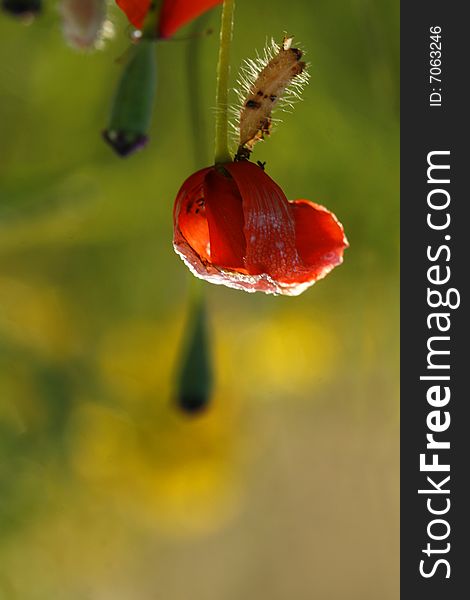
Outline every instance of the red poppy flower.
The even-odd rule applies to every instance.
[[[298,295],[342,262],[343,252],[348,245],[342,226],[333,214],[323,207],[307,200],[288,201],[282,190],[259,166],[246,160],[203,169],[190,176],[183,184],[176,198],[174,209],[174,248],[195,275],[208,281],[251,292],[258,291],[277,294]]]
[[[181,27],[190,21],[196,18],[209,9],[217,5],[222,3],[222,0],[163,0],[159,22],[159,37],[166,38],[172,35]],[[145,17],[149,8],[151,0],[116,0],[117,5],[124,11],[130,21],[136,28],[141,28]]]

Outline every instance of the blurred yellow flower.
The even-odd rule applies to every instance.
[[[160,411],[160,416],[141,414],[114,410],[108,407],[84,401],[79,404],[72,420],[71,431],[73,460],[77,473],[90,486],[119,505],[123,511],[131,513],[133,519],[144,522],[146,526],[180,535],[210,531],[219,527],[236,512],[239,501],[237,474],[241,461],[240,440],[235,440],[236,424],[214,411],[196,421],[172,413],[173,407]]]
[[[26,281],[0,276],[0,331],[14,342],[51,358],[59,359],[73,352],[76,341],[76,332],[73,327],[60,288],[50,284]]]

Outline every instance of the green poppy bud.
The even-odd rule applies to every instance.
[[[185,351],[181,365],[177,384],[176,397],[177,404],[180,409],[188,413],[197,413],[206,408],[210,400],[213,387],[213,378],[210,354],[206,312],[203,299],[199,297],[193,306]]]
[[[154,40],[143,38],[139,43],[132,47],[114,98],[108,127],[103,133],[104,138],[120,156],[126,156],[143,147],[148,139],[148,132],[151,121],[156,89],[156,58]]]
[[[2,6],[3,10],[10,13],[15,15],[24,17],[33,16],[37,15],[42,9],[42,0],[2,0]]]

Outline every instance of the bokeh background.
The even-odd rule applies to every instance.
[[[233,83],[242,59],[263,50],[266,39],[292,33],[309,54],[311,81],[301,102],[269,141],[256,147],[254,159],[263,161],[290,198],[307,198],[328,206],[342,221],[351,244],[342,266],[298,298],[276,298],[206,285],[217,385],[210,409],[194,418],[177,411],[173,399],[175,373],[187,323],[189,274],[171,248],[173,199],[184,178],[211,158],[217,35],[158,44],[159,86],[151,142],[145,151],[126,160],[117,159],[100,138],[130,32],[117,8],[111,12],[117,35],[99,52],[82,55],[65,46],[53,1],[44,16],[28,27],[0,14],[0,599],[5,600],[286,600],[385,600],[398,598],[398,436],[399,6],[397,0],[238,0],[233,51]],[[200,50],[200,80],[206,136],[200,135],[195,156],[189,114],[195,95],[188,83],[188,57]],[[199,28],[211,25],[217,32],[220,12],[217,8]]]

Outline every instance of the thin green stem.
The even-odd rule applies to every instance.
[[[228,142],[228,115],[229,93],[230,59],[230,48],[232,40],[235,0],[224,0],[222,14],[220,36],[219,54],[217,70],[216,109],[215,157],[215,163],[221,163],[230,162],[232,158],[229,151]]]
[[[201,67],[202,49],[201,37],[206,29],[212,15],[209,10],[193,22],[192,28],[189,33],[189,40],[186,51],[186,65],[187,97],[192,100],[187,103],[194,161],[194,168],[199,169],[207,165],[209,161],[208,152],[208,143],[207,129],[204,116],[204,106],[207,104],[204,102],[202,81],[203,75]]]

